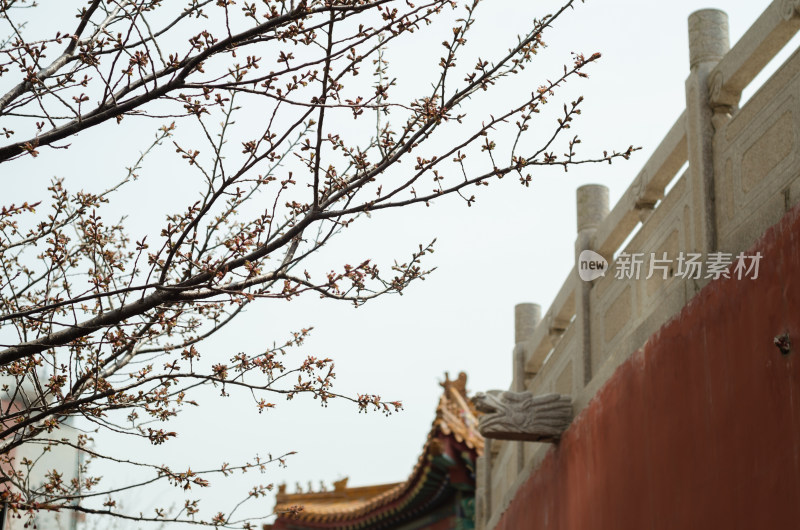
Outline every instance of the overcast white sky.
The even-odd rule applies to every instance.
[[[213,496],[218,502],[243,497],[252,482],[296,483],[329,483],[348,475],[353,486],[405,480],[414,465],[432,421],[444,372],[467,372],[470,392],[509,387],[515,303],[537,302],[546,310],[571,267],[575,232],[575,188],[590,182],[609,186],[613,205],[684,108],[684,82],[689,70],[686,17],[695,10],[713,6],[729,12],[732,45],[769,3],[762,1],[721,1],[711,5],[692,0],[589,0],[559,22],[545,39],[550,48],[532,66],[544,79],[555,76],[573,52],[601,52],[604,58],[589,70],[591,77],[577,87],[587,98],[582,117],[572,127],[584,140],[584,154],[635,144],[644,148],[628,162],[582,167],[566,173],[557,169],[535,173],[531,188],[523,188],[510,177],[485,189],[471,209],[455,199],[432,206],[375,215],[344,235],[330,255],[334,265],[361,257],[402,258],[419,244],[438,237],[437,250],[427,263],[438,268],[429,279],[411,286],[402,297],[387,297],[357,308],[307,297],[288,303],[265,303],[252,308],[216,341],[224,358],[286,336],[290,330],[313,325],[315,329],[303,352],[336,359],[336,391],[349,394],[373,392],[391,400],[403,400],[405,410],[388,418],[376,413],[358,414],[354,406],[340,401],[322,409],[312,400],[298,398],[260,416],[247,400],[220,400],[212,393],[202,399],[202,407],[182,418],[180,439],[158,447],[159,460],[211,464],[261,454],[297,451],[286,469],[275,468],[263,478],[247,474],[218,484]],[[513,43],[506,39],[524,31],[532,18],[550,12],[557,1],[485,0],[468,46],[502,53]],[[389,50],[395,76],[414,75],[420,66],[412,60],[438,62],[442,41],[449,27],[431,27],[400,50]],[[116,155],[80,172],[77,166],[58,169],[90,183],[114,168]],[[160,502],[166,488],[152,487],[128,501],[131,508],[143,511]],[[21,174],[42,185],[57,171],[55,166],[26,166]],[[272,498],[257,506],[258,511],[271,510]],[[157,168],[141,180],[157,182]],[[121,484],[126,477],[108,477]]]

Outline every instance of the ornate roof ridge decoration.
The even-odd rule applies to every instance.
[[[354,487],[347,487],[347,477],[334,484],[334,490],[287,493],[285,484],[278,487],[275,512],[295,512],[295,517],[277,517],[275,528],[332,528],[364,528],[373,527],[380,521],[399,520],[418,515],[432,508],[446,495],[453,480],[450,470],[457,467],[468,468],[467,473],[473,473],[475,459],[483,453],[484,440],[478,431],[478,412],[466,391],[467,376],[462,371],[456,379],[450,380],[448,372],[441,384],[443,391],[436,409],[436,413],[422,450],[408,479],[399,483]],[[304,506],[298,513],[296,506]]]
[[[342,481],[344,485],[340,488],[335,481],[333,490],[308,491],[304,492],[300,491],[290,494],[286,493],[286,485],[279,486],[277,495],[279,499],[290,499],[295,503],[300,503],[306,501],[325,501],[334,502],[342,500],[357,500],[363,498],[382,494],[403,484],[402,482],[355,487],[348,488],[346,485],[349,477],[345,477]]]
[[[445,372],[445,381],[440,383],[444,390],[437,407],[437,413],[428,439],[437,427],[446,435],[453,435],[458,442],[466,444],[469,448],[477,451],[478,455],[482,454],[484,442],[482,437],[478,430],[478,418],[480,414],[472,401],[468,398],[466,388],[467,375],[462,371],[455,380],[449,380],[449,374]]]

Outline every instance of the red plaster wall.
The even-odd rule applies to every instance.
[[[713,281],[626,362],[622,364],[519,491],[496,528],[500,530],[541,529],[575,530],[800,529],[800,206],[788,213],[780,223],[766,232],[749,254],[759,251],[763,254],[758,279]],[[772,342],[775,337],[787,331],[794,343],[794,351],[784,357]]]

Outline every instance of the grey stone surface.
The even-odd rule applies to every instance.
[[[717,9],[704,9],[692,13],[688,20],[689,31],[690,65],[692,69],[704,62],[718,62],[723,58],[730,48],[729,42],[728,17],[725,12]]]
[[[536,396],[529,392],[495,391],[484,393],[478,393],[473,399],[477,409],[485,414],[479,419],[479,431],[486,438],[509,440],[538,441],[556,441],[572,421],[572,411],[571,398],[554,393]]]

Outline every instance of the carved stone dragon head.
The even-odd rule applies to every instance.
[[[493,390],[488,392],[476,394],[472,400],[477,410],[483,413],[479,420],[479,431],[486,438],[535,441],[552,441],[557,440],[570,423],[572,418],[571,398],[557,394],[548,394],[536,396],[529,392],[517,392]]]

